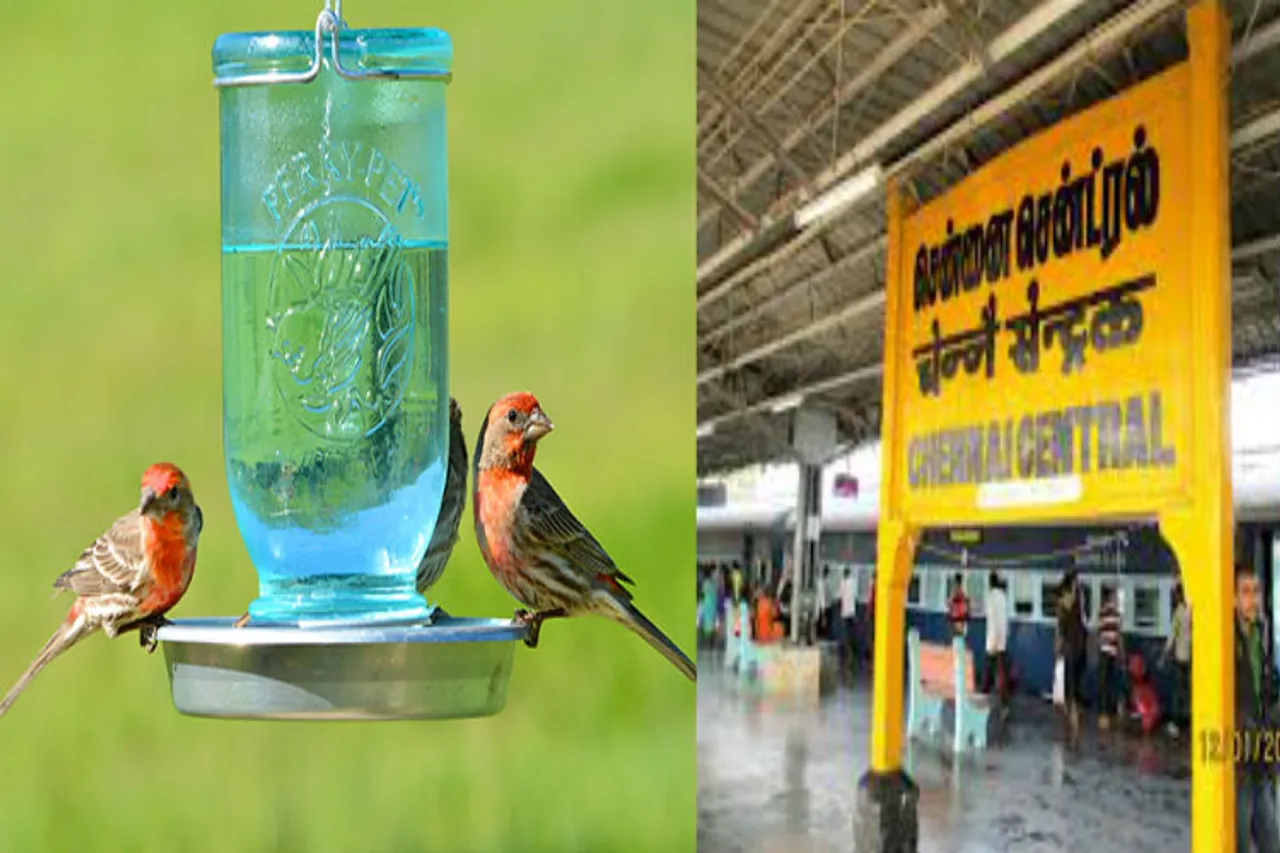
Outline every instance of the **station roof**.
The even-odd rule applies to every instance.
[[[698,0],[698,189],[697,362],[698,470],[703,475],[787,457],[787,407],[802,393],[806,402],[835,412],[843,450],[878,436],[883,317],[884,190],[869,193],[833,221],[797,232],[787,226],[795,212],[831,185],[874,164],[897,177],[916,198],[926,203],[1007,149],[1053,124],[1186,58],[1185,1],[1162,0]],[[1238,373],[1280,366],[1280,4],[1270,0],[1227,0],[1232,36],[1230,103],[1234,363]]]

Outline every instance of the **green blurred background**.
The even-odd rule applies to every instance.
[[[131,507],[146,463],[172,458],[190,474],[207,519],[195,585],[174,616],[237,615],[256,593],[256,580],[235,526],[224,480],[221,437],[217,109],[208,51],[220,31],[311,28],[321,3],[242,0],[196,3],[89,4],[60,0],[6,5],[0,69],[0,389],[0,506],[0,680],[7,689],[63,615],[70,599],[50,599],[50,583],[115,516]],[[352,26],[441,26],[454,37],[456,77],[449,90],[451,213],[451,380],[471,438],[488,403],[507,390],[534,390],[558,427],[540,450],[539,466],[637,583],[637,603],[689,653],[693,652],[694,473],[693,316],[688,281],[694,270],[694,4],[683,0],[636,3],[365,0],[343,8]],[[494,719],[438,723],[310,724],[223,722],[181,717],[171,708],[162,657],[142,654],[133,635],[113,643],[96,636],[50,666],[0,723],[0,851],[452,851],[691,850],[695,831],[695,688],[628,631],[596,619],[549,625],[537,652],[518,647],[507,709]],[[479,560],[468,520],[438,597],[455,614],[509,616],[514,604]]]

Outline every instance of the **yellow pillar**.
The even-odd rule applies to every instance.
[[[1234,717],[1233,555],[1234,527],[1230,461],[1230,389],[1231,343],[1229,228],[1227,71],[1230,26],[1218,0],[1200,0],[1187,13],[1191,73],[1190,124],[1197,136],[1191,148],[1192,229],[1191,234],[1192,354],[1192,445],[1179,451],[1189,454],[1190,504],[1160,514],[1161,529],[1174,551],[1194,617],[1192,667],[1192,850],[1234,850],[1234,769],[1229,756]],[[1215,760],[1202,749],[1201,737],[1215,734],[1226,740],[1228,760]]]
[[[912,565],[915,531],[902,514],[902,473],[896,468],[894,448],[901,439],[897,416],[900,389],[897,375],[897,356],[900,347],[910,343],[897,340],[903,303],[903,272],[902,227],[908,204],[894,182],[890,180],[886,213],[888,244],[886,263],[886,309],[881,436],[882,475],[880,486],[880,517],[877,534],[877,557],[873,707],[870,767],[859,781],[854,823],[855,850],[877,851],[916,851],[918,824],[916,807],[918,790],[902,770],[902,744],[905,596]]]
[[[880,520],[877,534],[877,556],[873,706],[870,767],[873,772],[887,773],[901,768],[902,747],[905,616],[906,593],[913,564],[915,531],[899,520]]]
[[[1181,511],[1162,514],[1160,521],[1162,532],[1176,554],[1188,601],[1193,610],[1192,699],[1191,719],[1192,783],[1191,809],[1192,850],[1234,850],[1235,814],[1234,766],[1230,760],[1232,730],[1234,726],[1234,680],[1231,549],[1232,541],[1229,529],[1231,511],[1229,502],[1224,510],[1197,513]],[[1217,757],[1206,754],[1205,738],[1216,734],[1224,745]]]
[[[877,558],[872,741],[870,765],[872,772],[885,773],[901,768],[901,737],[903,717],[903,692],[905,596],[912,566],[914,531],[900,515],[902,492],[902,472],[895,467],[893,448],[902,438],[896,433],[902,428],[897,421],[899,384],[896,356],[901,347],[909,343],[897,340],[904,307],[902,225],[911,209],[899,186],[891,180],[887,189],[886,222],[887,235],[886,270],[886,311],[883,352],[883,389],[881,413],[881,453],[880,516],[877,538]]]

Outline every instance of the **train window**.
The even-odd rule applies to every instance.
[[[862,567],[857,572],[857,581],[856,596],[859,601],[865,601],[868,597],[872,579],[872,569],[868,567]]]
[[[929,609],[940,610],[944,609],[946,597],[944,577],[944,573],[936,570],[925,570],[924,575],[924,593],[921,605]]]
[[[1133,618],[1133,625],[1136,630],[1153,630],[1159,628],[1159,615],[1160,601],[1159,588],[1155,585],[1147,583],[1138,583],[1134,585]]]
[[[913,573],[910,579],[907,592],[907,604],[917,606],[920,604],[920,580],[919,571]]]
[[[1047,576],[1041,580],[1041,590],[1040,613],[1041,617],[1048,620],[1056,619],[1057,594],[1059,581]]]
[[[1034,593],[1035,589],[1033,576],[1024,572],[1013,573],[1013,582],[1011,586],[1013,605],[1013,615],[1020,617],[1030,617],[1034,615]]]

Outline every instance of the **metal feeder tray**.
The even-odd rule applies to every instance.
[[[526,626],[499,619],[454,618],[437,614],[431,624],[312,627],[249,624],[235,629],[232,618],[178,619],[160,628],[156,638],[163,647],[174,705],[182,714],[233,719],[340,720],[448,719],[494,715],[504,709],[516,642],[526,637]]]

